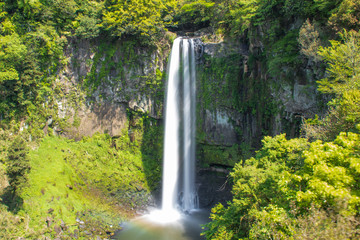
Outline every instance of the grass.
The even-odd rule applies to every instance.
[[[83,184],[79,175],[65,160],[66,152],[69,148],[69,142],[64,139],[56,138],[45,138],[40,147],[35,151],[30,152],[31,165],[32,169],[29,176],[28,187],[24,189],[22,196],[24,200],[24,211],[29,214],[34,219],[33,223],[37,224],[42,218],[44,223],[47,216],[51,215],[56,218],[60,218],[66,222],[73,224],[75,223],[76,213],[92,206],[90,201],[85,197],[81,188],[73,187],[75,183],[81,185]]]
[[[3,226],[4,231],[0,237],[16,237],[37,238],[43,236],[55,237],[60,236],[53,230],[63,222],[67,225],[67,234],[72,234],[76,231],[80,231],[80,238],[84,229],[79,228],[79,219],[84,220],[94,235],[114,231],[116,226],[127,218],[132,216],[135,210],[146,205],[149,198],[150,190],[149,185],[155,182],[148,184],[149,178],[146,174],[149,163],[153,167],[158,167],[148,155],[144,156],[141,152],[141,144],[131,142],[127,134],[115,140],[108,136],[98,134],[76,142],[62,137],[45,137],[36,149],[29,151],[31,167],[26,188],[22,188],[21,197],[24,203],[17,214],[10,212],[0,204],[0,215],[5,219],[9,226]],[[47,219],[51,219],[51,227],[47,223]],[[160,176],[153,176],[149,179],[156,179]]]
[[[86,150],[86,148],[81,148],[81,143],[77,143],[67,139],[54,137],[48,137],[43,140],[38,149],[30,152],[29,155],[32,169],[28,177],[28,186],[22,191],[23,207],[19,214],[30,218],[29,227],[38,233],[43,233],[48,231],[46,224],[46,219],[50,218],[54,223],[59,225],[61,221],[65,222],[69,227],[70,231],[78,228],[76,218],[81,214],[88,212],[94,212],[101,217],[100,222],[108,222],[108,225],[117,225],[122,219],[123,215],[116,207],[111,205],[111,201],[106,198],[106,194],[97,192],[95,187],[85,182],[86,177],[91,179],[91,175],[86,175],[75,168],[73,164],[67,160],[72,152],[76,157],[80,154],[76,151]],[[78,165],[88,166],[89,164],[86,158],[78,159]],[[88,148],[92,148],[95,151],[101,151],[100,147],[96,147],[89,145]]]

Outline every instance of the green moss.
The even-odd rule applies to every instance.
[[[137,92],[142,95],[156,99],[162,96],[158,93],[163,91],[164,74],[157,68],[152,65],[160,63],[158,58],[156,58],[154,63],[151,57],[154,52],[160,50],[151,47],[147,47],[145,52],[138,44],[137,39],[129,39],[111,43],[112,42],[107,41],[99,46],[98,50],[94,57],[90,72],[88,74],[85,79],[84,85],[89,96],[98,89],[104,83],[108,86],[112,86],[117,88],[118,94],[121,94],[124,99],[133,99],[134,97],[132,89],[136,88]],[[151,68],[155,68],[156,70],[147,74],[139,75],[144,69],[148,69]],[[113,79],[109,82],[109,77]],[[105,98],[105,96],[101,96],[101,98]],[[148,66],[143,65],[148,64]]]
[[[280,111],[277,101],[270,95],[271,88],[270,83],[257,74],[264,64],[262,62],[262,57],[254,54],[250,55],[247,61],[240,55],[235,53],[226,56],[220,57],[205,55],[205,61],[203,67],[198,70],[201,83],[198,92],[199,104],[198,109],[205,109],[214,112],[219,110],[230,113],[242,113],[243,116],[256,120],[258,130],[262,128],[262,133],[255,136],[251,139],[244,139],[242,127],[237,125],[239,123],[231,122],[237,134],[238,142],[247,141],[254,147],[259,144],[262,137],[271,133],[275,115]],[[197,119],[197,135],[201,142],[205,142],[209,138],[202,130],[203,123],[201,118]],[[245,61],[248,66],[244,66]],[[221,162],[220,158],[218,161]]]
[[[280,77],[285,78],[288,82],[293,83],[294,76],[297,70],[302,64],[300,56],[299,51],[300,50],[298,40],[299,30],[295,29],[288,32],[286,35],[275,42],[273,42],[271,46],[269,46],[267,50],[268,53],[267,62],[268,71],[272,77]]]
[[[244,72],[243,57],[238,54],[234,54],[224,57],[215,57],[205,56],[205,67],[199,70],[199,74],[201,83],[200,96],[204,109],[214,110],[220,107],[220,108],[233,109],[239,112],[252,112],[254,116],[257,111],[268,111],[268,108],[272,108],[271,97],[269,93],[269,85],[261,79],[255,76],[248,76],[249,73]],[[249,67],[254,68],[259,61],[254,55],[250,55],[248,62]],[[262,110],[257,107],[261,105]]]
[[[228,57],[224,57],[220,58],[215,57],[205,56],[205,60],[204,67],[198,71],[201,83],[200,87],[200,91],[202,103],[206,109],[215,109],[217,106],[222,105],[230,106],[233,105],[232,100],[232,95],[234,87],[239,80],[241,71],[239,64],[241,62],[242,56],[235,54]]]
[[[128,111],[129,127],[130,137],[128,145],[136,149],[136,152],[140,151],[141,152],[143,168],[148,186],[151,191],[158,189],[161,178],[162,155],[163,151],[163,140],[164,130],[162,125],[160,125],[158,121],[150,117],[145,113],[133,111],[129,109]],[[127,146],[121,146],[121,148],[127,148]],[[121,144],[125,143],[121,140]]]

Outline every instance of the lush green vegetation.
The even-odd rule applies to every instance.
[[[341,239],[355,238],[359,236],[358,226],[353,218],[358,215],[360,200],[358,184],[360,175],[359,168],[360,158],[358,153],[359,135],[355,133],[342,133],[332,142],[325,143],[318,141],[310,143],[304,138],[287,140],[283,134],[275,137],[266,137],[263,141],[263,147],[257,152],[256,156],[236,165],[231,175],[234,182],[233,191],[233,200],[226,208],[221,204],[212,209],[212,221],[208,226],[206,233],[208,239],[299,239],[303,236],[309,239],[319,231],[324,233],[335,226],[323,223],[307,233],[301,224],[312,221],[321,215],[309,210],[330,212],[348,222],[350,229]],[[323,235],[334,239],[345,232],[334,232]],[[330,216],[326,216],[322,221],[331,222]]]
[[[76,141],[54,136],[51,127],[56,125],[63,131],[70,129],[68,118],[59,119],[57,100],[66,96],[73,106],[81,102],[74,94],[65,95],[56,77],[70,63],[63,51],[70,41],[85,40],[102,42],[91,60],[89,73],[80,80],[79,91],[85,90],[89,98],[116,69],[116,81],[124,81],[125,75],[153,56],[141,54],[134,48],[148,48],[159,52],[166,30],[194,31],[208,26],[221,39],[241,40],[249,49],[249,56],[234,54],[213,58],[205,57],[200,76],[203,107],[211,110],[223,105],[234,111],[256,118],[262,131],[259,138],[270,133],[273,116],[281,111],[269,92],[282,82],[292,84],[297,76],[301,76],[302,85],[318,79],[318,91],[329,99],[327,116],[306,120],[301,130],[303,138],[288,139],[285,135],[263,138],[261,149],[251,158],[240,159],[239,155],[248,156],[254,144],[245,142],[229,147],[207,145],[206,135],[198,134],[198,141],[205,143],[200,150],[205,164],[211,165],[220,162],[235,167],[231,175],[234,184],[233,199],[227,206],[217,205],[214,209],[205,234],[208,239],[354,239],[359,238],[360,180],[359,132],[360,116],[360,35],[360,2],[356,0],[156,0],[143,1],[105,0],[4,0],[0,5],[0,238],[9,239],[21,236],[32,239],[43,237],[59,237],[59,229],[68,236],[76,234],[82,237],[103,235],[139,207],[146,205],[150,192],[158,188],[160,176],[162,129],[144,113],[129,111],[127,129],[117,138],[99,134]],[[136,76],[132,87],[144,95],[151,95],[157,101],[162,101],[164,73],[157,69],[152,74]],[[124,92],[124,99],[129,102],[133,96]],[[243,134],[241,129],[236,129],[240,139]],[[71,127],[77,127],[76,115]],[[46,123],[50,118],[54,122],[51,126]]]
[[[161,152],[159,144],[159,128],[154,127],[146,132],[148,118],[138,118],[133,131],[134,136],[131,142],[129,134],[125,130],[120,138],[114,139],[107,135],[98,134],[91,137],[87,137],[78,142],[60,137],[45,137],[36,148],[25,155],[24,141],[17,137],[9,147],[7,157],[10,162],[7,166],[9,185],[6,189],[0,188],[5,205],[1,204],[0,213],[2,217],[2,224],[0,228],[0,238],[9,239],[19,235],[28,238],[38,238],[42,236],[54,237],[59,235],[55,228],[63,222],[68,226],[64,234],[73,234],[77,232],[86,239],[86,231],[99,236],[104,235],[106,231],[111,232],[118,228],[118,224],[148,204],[150,193],[158,187],[160,180],[160,170]],[[81,227],[76,219],[86,222],[85,227]],[[23,172],[31,167],[31,172]],[[46,224],[49,220],[53,224]],[[22,160],[15,161],[20,158],[25,158]],[[14,190],[17,198],[14,198]],[[16,217],[13,212],[17,213]]]
[[[8,151],[6,164],[7,162],[6,174],[8,178],[9,186],[9,191],[11,194],[12,201],[11,204],[16,204],[16,200],[15,198],[20,196],[22,189],[26,186],[27,180],[27,176],[31,168],[29,163],[28,154],[26,147],[26,143],[21,137],[17,137],[13,142],[9,148]]]
[[[114,139],[105,135],[98,135],[83,139],[79,142],[54,136],[53,126],[65,131],[77,126],[77,116],[71,121],[67,121],[72,117],[59,118],[57,99],[66,98],[75,111],[84,101],[81,91],[87,92],[89,97],[113,67],[120,69],[119,81],[123,80],[123,66],[133,69],[144,56],[137,56],[133,48],[139,44],[154,49],[165,30],[165,24],[171,24],[174,5],[173,1],[135,2],[120,11],[125,15],[136,8],[138,23],[133,20],[121,21],[125,18],[111,19],[118,13],[122,1],[70,1],[66,0],[36,1],[4,1],[0,3],[0,119],[1,123],[0,152],[0,238],[9,239],[20,237],[32,239],[44,237],[67,237],[75,235],[87,239],[89,234],[103,236],[107,232],[113,232],[121,221],[131,216],[145,205],[149,199],[150,193],[158,188],[160,179],[161,144],[162,136],[161,129],[147,115],[129,111],[127,124],[131,134],[126,131],[118,138]],[[69,63],[69,58],[65,58],[64,52],[69,40],[96,39],[96,37],[108,42],[125,39],[120,47],[123,55],[117,66],[109,60],[115,53],[114,47],[101,47],[92,63],[94,68],[84,81],[78,78],[80,84],[77,93],[66,94],[57,79],[59,72],[64,70]],[[163,93],[162,83],[163,73],[159,70],[148,76],[139,76],[137,87],[142,88],[145,94],[156,95],[161,102]],[[99,58],[106,55],[104,66],[99,73],[95,73]],[[48,124],[49,118],[52,124]]]
[[[1,99],[0,108],[0,115],[2,120],[10,121],[14,119],[18,120],[31,115],[34,119],[26,119],[30,125],[40,120],[46,119],[49,115],[56,116],[55,112],[50,110],[57,107],[55,102],[56,94],[53,90],[57,88],[56,74],[66,66],[68,60],[64,56],[64,48],[70,39],[88,39],[101,38],[110,41],[115,38],[128,38],[135,44],[151,46],[156,45],[165,32],[165,25],[171,25],[173,12],[176,7],[175,1],[133,1],[129,4],[123,4],[123,1],[108,1],[60,0],[42,1],[37,0],[33,1],[4,1],[0,3],[0,95]],[[43,107],[44,103],[47,107]]]
[[[238,162],[231,175],[233,182],[233,199],[226,207],[220,204],[212,209],[212,222],[208,224],[204,234],[209,239],[357,239],[360,235],[358,220],[360,211],[359,180],[359,138],[360,122],[358,116],[360,110],[358,74],[360,64],[358,55],[360,46],[358,16],[354,15],[358,8],[357,3],[350,1],[313,1],[301,1],[302,7],[289,1],[248,1],[246,7],[241,9],[240,20],[244,21],[249,16],[248,28],[230,34],[248,34],[257,26],[265,27],[263,20],[257,13],[268,19],[275,19],[278,24],[271,23],[264,31],[270,31],[265,38],[265,49],[268,72],[272,77],[281,76],[282,66],[291,67],[302,63],[301,58],[305,57],[316,65],[322,62],[326,64],[326,74],[318,82],[318,91],[332,98],[328,104],[329,110],[327,115],[323,118],[308,119],[302,127],[303,138],[287,139],[285,135],[263,138],[262,147],[252,158]],[[301,28],[284,33],[278,32],[277,26],[286,26],[278,12],[288,16],[313,19],[305,21]],[[327,40],[323,35],[326,30],[334,40],[327,44]],[[355,9],[340,17],[344,9]],[[320,31],[319,26],[324,26],[325,30]],[[224,27],[231,26],[227,22]],[[267,46],[270,42],[272,47]]]
[[[320,47],[319,54],[327,63],[327,77],[318,81],[319,87],[319,91],[333,96],[332,100],[328,103],[329,107],[329,111],[327,116],[321,120],[315,119],[308,120],[304,126],[304,135],[308,138],[312,139],[331,140],[335,139],[338,134],[342,131],[356,131],[356,126],[359,122],[359,99],[360,95],[359,82],[359,75],[360,67],[359,58],[360,38],[359,33],[354,31],[349,32],[345,32],[340,34],[342,41],[331,41],[331,46],[324,48]]]
[[[225,37],[234,39],[241,38],[244,42],[249,41],[256,49],[252,53],[267,66],[267,71],[271,77],[278,78],[289,81],[293,81],[295,73],[299,72],[299,68],[304,65],[309,56],[317,52],[317,48],[312,48],[313,52],[309,53],[309,45],[299,44],[299,39],[311,41],[307,43],[314,43],[311,39],[311,34],[318,34],[317,38],[318,43],[325,44],[329,39],[336,38],[336,33],[340,32],[344,29],[349,30],[353,29],[358,30],[360,26],[359,13],[359,5],[358,1],[352,0],[340,0],[336,1],[326,0],[308,0],[304,1],[284,0],[229,0],[223,1],[209,0],[205,1],[196,0],[192,1],[185,1],[182,6],[175,15],[174,19],[181,15],[183,21],[196,23],[192,27],[201,22],[203,27],[208,26],[212,27],[216,33]],[[314,31],[308,32],[303,31],[305,26],[306,21],[312,25]],[[308,54],[304,54],[304,48],[308,50]]]

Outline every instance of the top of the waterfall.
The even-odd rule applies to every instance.
[[[197,36],[193,36],[179,35],[177,34],[175,39],[179,38],[182,39],[199,39],[202,37]]]
[[[203,44],[201,39],[198,37],[181,36],[179,36],[175,39],[186,40],[193,40],[193,42],[195,42]]]
[[[180,36],[174,40],[174,41],[187,40],[192,40],[194,47],[196,62],[197,64],[202,61],[201,60],[204,52],[204,44],[200,38],[198,37]]]

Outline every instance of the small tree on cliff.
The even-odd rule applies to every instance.
[[[330,40],[331,46],[325,48],[321,47],[318,53],[327,63],[327,77],[318,81],[318,89],[320,92],[332,95],[334,98],[328,103],[329,109],[327,116],[320,120],[314,119],[307,121],[303,126],[303,130],[304,136],[312,140],[320,139],[324,141],[331,141],[335,139],[340,132],[359,132],[358,125],[360,122],[360,33],[355,31],[345,31],[340,35],[342,41]]]
[[[28,151],[26,146],[26,142],[20,137],[16,137],[10,147],[8,151],[7,162],[7,167],[6,172],[8,176],[9,186],[10,184],[10,189],[14,197],[20,193],[20,189],[23,187],[27,180],[27,175],[30,170],[30,165],[28,157]]]

